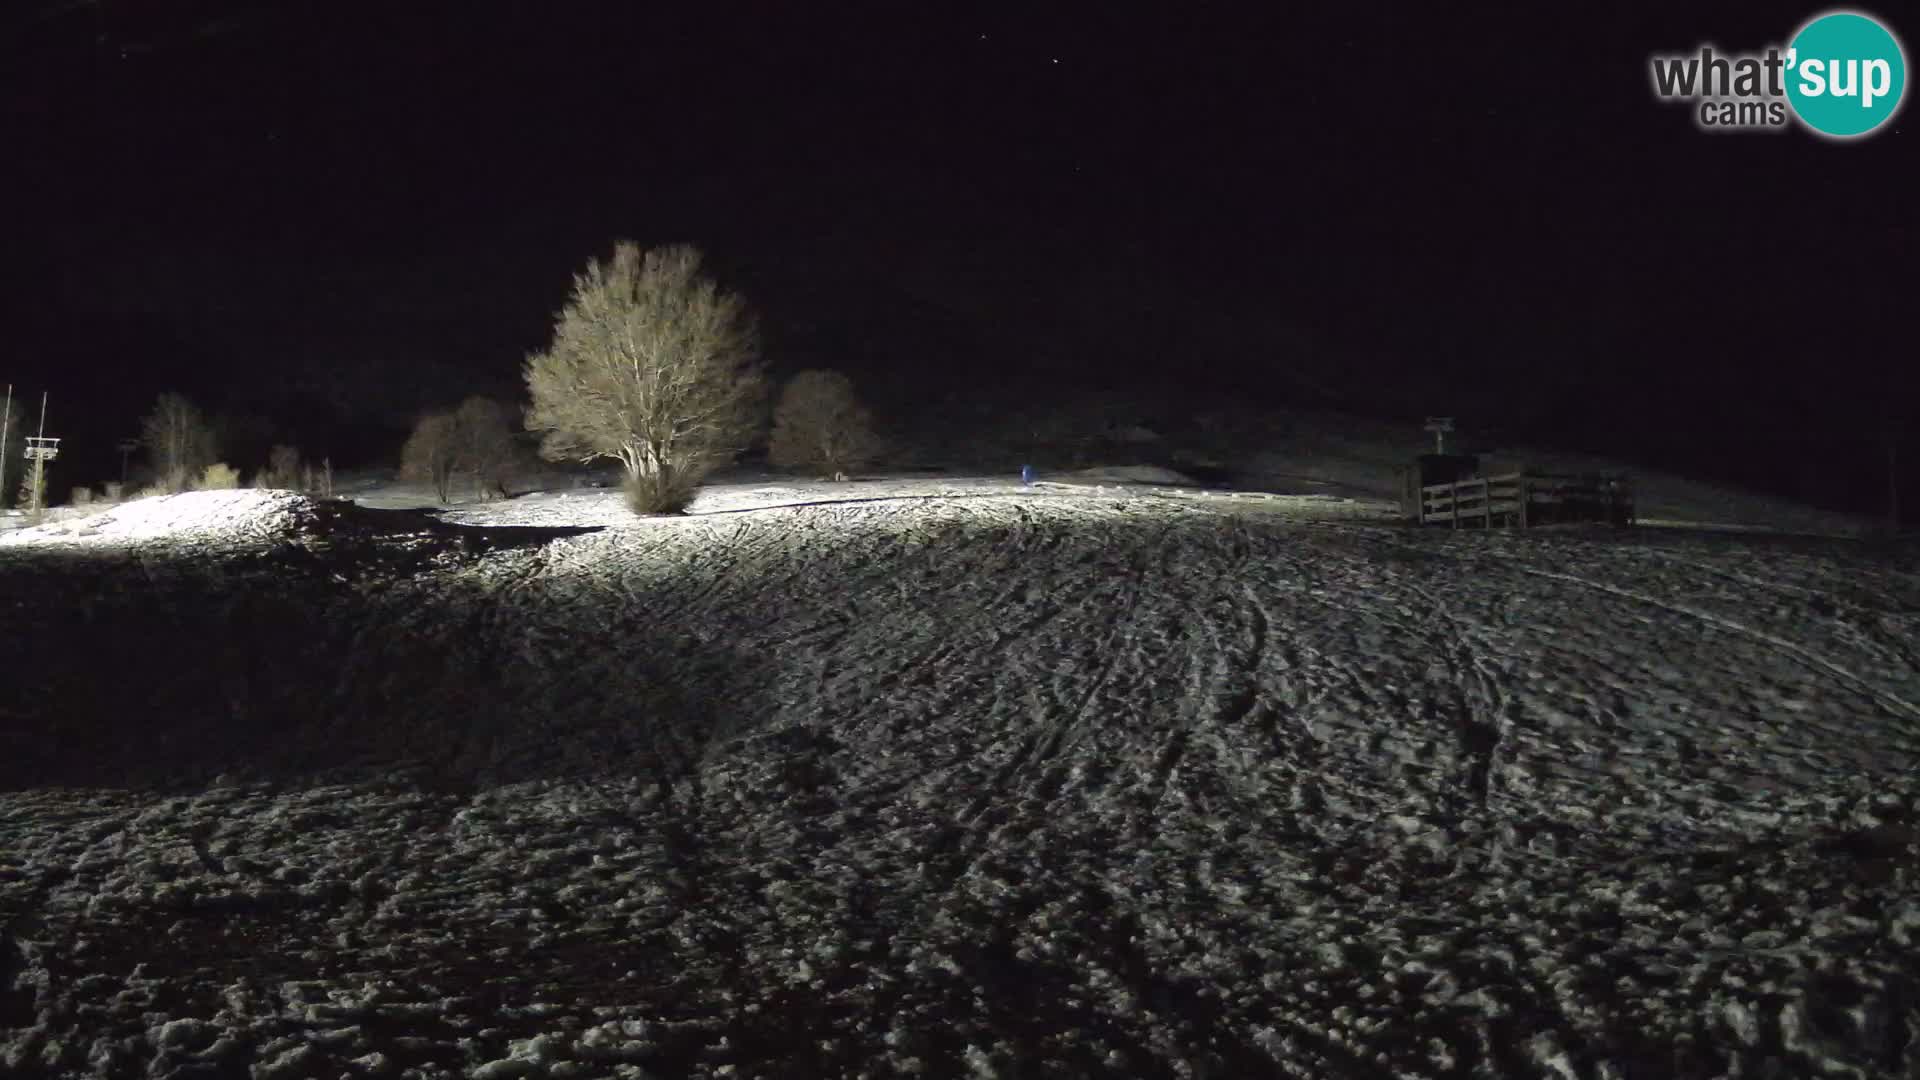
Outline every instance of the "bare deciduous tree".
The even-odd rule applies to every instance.
[[[879,448],[870,413],[858,400],[850,380],[838,371],[808,370],[796,374],[787,383],[774,410],[769,460],[781,468],[816,468],[839,480],[849,471],[872,461]]]
[[[203,414],[185,395],[169,392],[160,395],[154,407],[142,421],[142,441],[154,478],[154,485],[165,491],[185,491],[218,456],[213,429]]]
[[[456,448],[456,467],[472,476],[477,496],[483,499],[496,495],[507,497],[507,486],[514,462],[515,447],[512,414],[506,406],[490,398],[475,396],[465,400],[454,413]]]
[[[569,301],[557,316],[552,344],[526,361],[523,373],[533,401],[525,419],[528,430],[543,433],[541,453],[551,460],[619,459],[625,469],[632,506],[642,514],[683,509],[701,480],[744,448],[763,420],[764,381],[759,368],[757,331],[744,302],[701,273],[699,251],[681,245],[644,251],[634,243],[622,241],[609,260],[594,259],[576,277]]]
[[[440,502],[449,502],[456,478],[464,475],[472,478],[478,497],[505,496],[515,448],[510,409],[491,398],[469,397],[457,409],[429,412],[420,418],[402,450],[401,475],[406,479],[431,483]],[[329,466],[327,484],[331,486]]]
[[[400,471],[403,479],[431,483],[440,502],[449,502],[453,476],[456,470],[457,446],[454,414],[447,412],[431,412],[420,417],[402,450]]]
[[[29,513],[34,521],[38,521],[46,506],[47,477],[44,469],[30,466],[24,470],[19,491],[18,505]]]
[[[302,477],[301,456],[298,448],[285,444],[278,444],[273,446],[269,454],[269,463],[259,482],[259,487],[294,490],[302,490]]]

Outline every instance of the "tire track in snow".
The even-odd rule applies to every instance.
[[[1465,631],[1447,603],[1431,591],[1410,581],[1402,586],[1427,602],[1440,627],[1438,635],[1443,645],[1436,652],[1444,657],[1452,674],[1452,681],[1464,703],[1464,712],[1456,717],[1458,746],[1471,764],[1465,786],[1482,811],[1489,807],[1501,751],[1511,733],[1510,703],[1500,680],[1488,672]]]
[[[1920,721],[1920,706],[1895,694],[1882,690],[1852,671],[1795,643],[1755,627],[1688,605],[1660,599],[1643,593],[1575,575],[1520,566],[1518,570],[1528,575],[1571,583],[1596,591],[1668,611],[1752,640],[1818,671],[1824,672],[1877,702],[1890,714]]]
[[[934,581],[967,583],[961,588],[948,587],[937,599],[942,618],[930,623],[916,621],[903,627],[893,618],[900,612],[888,610],[875,625],[848,626],[849,634],[860,633],[857,651],[835,653],[830,662],[849,670],[864,670],[877,659],[879,674],[845,693],[864,716],[859,724],[890,723],[899,732],[914,717],[962,706],[970,673],[1001,670],[1008,653],[1077,606],[1054,601],[1018,557],[1045,531],[1059,531],[1065,524],[1055,519],[1038,520],[1023,511],[1011,519],[970,506],[954,505],[952,518],[941,519],[948,526],[1001,529],[1006,533],[989,546],[938,538],[927,545],[918,568]],[[901,587],[902,604],[926,598],[910,589],[896,572],[881,582]],[[828,696],[805,707],[839,711]],[[1017,621],[1008,626],[1009,611],[1021,612]],[[949,631],[951,626],[968,628],[963,634]],[[1028,601],[1036,594],[1044,598],[1036,605]]]
[[[970,805],[962,819],[970,821],[978,816],[988,802],[1013,788],[1013,780],[1029,775],[1037,766],[1045,774],[1048,766],[1074,745],[1067,740],[1083,729],[1095,703],[1120,666],[1124,653],[1118,646],[1133,627],[1139,611],[1144,590],[1138,584],[1141,575],[1138,564],[1129,576],[1135,583],[1132,588],[1124,588],[1122,609],[1111,617],[1111,625],[1097,651],[1107,658],[1067,717],[1049,724],[1044,730],[1029,732],[1014,760],[996,776],[992,785]],[[1164,548],[1171,526],[1165,526],[1143,549],[1148,552]],[[1147,556],[1142,554],[1139,564],[1147,562]]]
[[[1320,652],[1295,640],[1288,646],[1280,630],[1287,622],[1271,610],[1252,577],[1255,566],[1249,560],[1240,571],[1238,596],[1243,603],[1252,636],[1241,688],[1230,695],[1220,717],[1220,744],[1215,749],[1232,767],[1221,771],[1229,790],[1248,807],[1271,805],[1275,797],[1271,789],[1272,762],[1283,762],[1278,775],[1295,781],[1312,759],[1302,755],[1300,731],[1283,727],[1283,705],[1269,700],[1266,680],[1270,668],[1283,662],[1287,671],[1304,671],[1309,663],[1299,654],[1306,653],[1314,665],[1331,668],[1333,663]],[[1335,692],[1330,686],[1322,685],[1309,688],[1303,701],[1291,712],[1309,716]]]
[[[83,875],[82,865],[103,845],[123,846],[128,832],[149,807],[133,807],[110,813],[94,822],[73,858],[63,865],[49,866],[31,889],[18,914],[0,929],[0,1021],[20,1020],[18,1024],[0,1022],[0,1027],[30,1027],[36,1019],[32,992],[18,989],[34,981],[30,974],[37,973],[51,996],[61,975],[48,960],[68,954],[84,920],[88,905],[84,897],[66,902],[75,911],[58,940],[48,941],[41,936],[55,925],[49,918],[51,907],[79,884]]]
[[[1860,674],[1812,649],[1759,627],[1690,604],[1666,599],[1579,575],[1534,568],[1523,558],[1505,559],[1476,552],[1450,551],[1449,536],[1436,536],[1431,546],[1415,544],[1389,536],[1376,529],[1356,529],[1351,532],[1375,543],[1430,558],[1443,558],[1453,562],[1486,567],[1501,572],[1561,582],[1628,601],[1724,631],[1780,655],[1807,671],[1845,685],[1889,715],[1905,719],[1920,719],[1920,706],[1898,693],[1882,689]],[[1562,537],[1541,538],[1503,537],[1524,552]],[[1661,553],[1652,539],[1636,542],[1631,554]]]
[[[1214,606],[1194,605],[1195,620],[1203,632],[1206,647],[1186,657],[1190,680],[1180,720],[1156,756],[1147,789],[1148,815],[1139,819],[1142,827],[1159,811],[1176,774],[1186,761],[1194,736],[1205,726],[1220,731],[1241,724],[1252,712],[1259,698],[1258,674],[1265,654],[1268,625],[1265,611],[1241,578],[1251,559],[1254,546],[1244,519],[1223,518],[1224,531],[1213,535],[1221,562],[1240,571],[1226,580]],[[1239,647],[1242,639],[1248,642],[1244,650]],[[1233,657],[1244,651],[1237,663]]]
[[[775,628],[780,648],[801,647],[816,654],[825,665],[843,639],[861,627],[863,617],[873,613],[862,609],[877,594],[908,595],[897,564],[901,546],[896,534],[885,528],[890,516],[883,510],[866,512],[856,511],[834,518],[841,536],[848,537],[838,549],[830,578],[817,572],[827,567],[810,566],[787,579],[792,587],[788,599],[806,601],[800,608],[810,616],[798,626],[781,625]],[[821,579],[831,581],[829,588],[819,588]],[[824,687],[816,687],[824,701]],[[810,546],[801,549],[808,554],[813,550]],[[821,671],[823,681],[829,672]]]
[[[933,896],[949,894],[965,880],[1008,830],[1017,827],[1019,795],[1032,794],[1041,806],[1053,804],[1064,786],[1068,769],[1060,761],[1079,747],[1096,705],[1126,660],[1129,651],[1120,647],[1134,628],[1142,607],[1144,567],[1156,553],[1164,559],[1175,523],[1166,522],[1136,548],[1135,566],[1129,577],[1130,587],[1123,586],[1122,610],[1110,616],[1110,626],[1097,651],[1106,658],[1075,706],[1065,716],[1023,736],[1010,760],[996,770],[980,792],[960,812],[942,847],[950,847],[951,869]],[[996,804],[1007,808],[1005,818],[983,828],[982,824]],[[1100,593],[1083,599],[1080,609],[1099,602]],[[1038,711],[1030,714],[1030,723],[1041,722]],[[1038,821],[1022,821],[1028,832]]]
[[[1062,752],[1067,734],[1082,721],[1089,705],[1117,663],[1115,644],[1138,608],[1140,594],[1136,588],[1125,591],[1125,603],[1098,650],[1109,657],[1108,664],[1096,677],[1077,707],[1063,720],[1045,722],[1046,708],[1036,700],[1030,702],[1030,717],[1036,729],[1028,732],[1014,756],[995,777],[992,786],[969,806],[962,818],[969,824],[979,816],[996,793],[1012,790],[1015,780],[1027,777],[1039,762],[1043,778],[1051,771],[1044,763],[1055,761]],[[1026,638],[1042,625],[1057,620],[1064,611],[1058,607],[1047,609],[1046,617],[1023,626],[1008,642]],[[990,606],[997,608],[1003,606],[1004,600],[1027,587],[1023,582]],[[1057,790],[1057,784],[1043,783],[1042,787]],[[1052,796],[1043,790],[1042,797],[1050,802]],[[1094,602],[1090,596],[1081,606]]]
[[[1437,746],[1458,742],[1451,733],[1443,739],[1382,719],[1410,708],[1427,687],[1417,671],[1398,672],[1367,662],[1378,653],[1381,659],[1425,655],[1429,650],[1404,644],[1431,642],[1434,628],[1411,621],[1413,610],[1403,598],[1407,580],[1367,555],[1353,552],[1352,528],[1284,530],[1285,548],[1261,552],[1261,560],[1239,571],[1269,626],[1262,683],[1276,679],[1273,704],[1261,704],[1269,743],[1286,759],[1297,807],[1320,813],[1329,751],[1370,774],[1383,764],[1386,770],[1365,783],[1378,788],[1368,798],[1388,798],[1405,790],[1411,778],[1416,785],[1415,798],[1423,804],[1460,796],[1445,780],[1453,772],[1454,756],[1435,762]],[[1267,613],[1268,604],[1278,597],[1288,604],[1285,614]],[[1342,784],[1363,783],[1358,772],[1341,777]],[[1386,750],[1389,742],[1407,742],[1408,750]],[[1409,776],[1415,770],[1434,781]]]
[[[1865,617],[1886,618],[1896,613],[1844,598],[1835,592],[1789,582],[1765,579],[1685,557],[1666,550],[1648,548],[1639,553],[1674,566],[1684,567],[1752,590],[1790,596],[1812,605],[1816,613],[1834,620],[1854,637],[1855,643],[1869,650],[1883,650],[1920,674],[1920,654],[1903,635],[1888,632],[1876,626],[1869,628]],[[1836,617],[1843,612],[1857,617],[1843,622]],[[1832,611],[1820,611],[1823,604]]]

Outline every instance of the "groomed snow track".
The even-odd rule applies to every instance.
[[[454,527],[420,515],[277,503],[260,529],[0,545],[8,692],[0,708],[0,1075],[71,1075],[1476,1077],[1920,1075],[1919,568],[1913,555],[1825,541],[1602,533],[1456,535],[1299,518],[1208,501],[1058,492],[1027,497],[891,499],[579,528]]]

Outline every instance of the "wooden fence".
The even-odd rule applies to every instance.
[[[1521,527],[1573,522],[1598,522],[1620,526],[1633,523],[1632,491],[1625,477],[1601,475],[1569,476],[1524,471],[1425,486],[1421,489],[1419,517],[1420,524],[1447,523],[1458,529],[1465,523],[1491,528],[1496,523]]]

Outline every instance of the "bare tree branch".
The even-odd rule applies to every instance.
[[[161,393],[152,411],[142,420],[142,440],[155,485],[167,491],[187,491],[208,466],[216,462],[217,450],[213,428],[199,409],[182,394]]]

